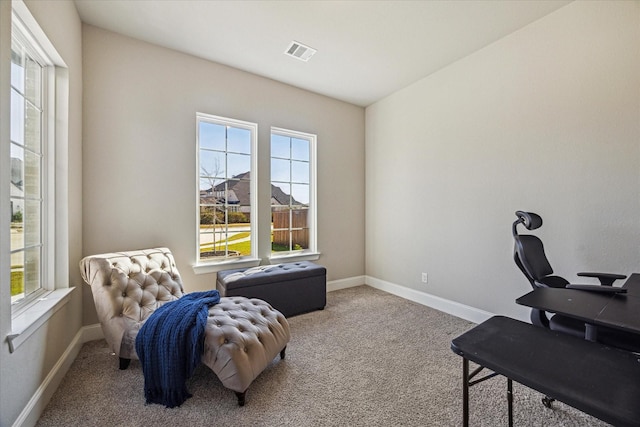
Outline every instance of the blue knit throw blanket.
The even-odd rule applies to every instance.
[[[177,300],[164,304],[153,313],[142,326],[136,338],[135,347],[144,373],[144,387],[146,402],[162,404],[170,408],[179,406],[191,396],[186,387],[186,382],[200,362],[204,346],[204,334],[208,316],[208,308],[220,301],[219,291],[213,290],[187,294]]]

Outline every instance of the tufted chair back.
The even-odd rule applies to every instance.
[[[165,303],[182,297],[184,292],[181,278],[170,250],[166,248],[156,248],[143,250],[95,255],[86,257],[80,261],[80,268],[83,279],[91,288],[97,312],[105,338],[112,351],[122,359],[138,359],[135,349],[135,339],[139,329],[152,312]]]

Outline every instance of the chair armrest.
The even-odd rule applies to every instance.
[[[583,277],[587,277],[598,278],[602,286],[611,286],[615,280],[624,279],[628,276],[617,274],[608,273],[588,272],[581,272],[576,275]]]

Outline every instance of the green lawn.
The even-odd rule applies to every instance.
[[[201,252],[209,250],[224,250],[227,242],[229,242],[228,249],[231,251],[238,251],[242,255],[251,255],[251,242],[247,241],[235,243],[231,243],[231,242],[249,237],[251,232],[244,232],[242,233],[238,233],[231,237],[226,241],[218,242],[215,246],[215,248],[213,244],[203,244],[200,248]]]
[[[15,296],[24,292],[23,279],[24,274],[23,271],[11,271],[11,296]]]

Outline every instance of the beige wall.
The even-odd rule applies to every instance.
[[[514,299],[529,290],[529,284],[513,263],[511,227],[515,210],[530,210],[541,214],[545,222],[540,234],[557,273],[575,281],[577,271],[595,270],[628,273],[640,270],[640,2],[574,2],[565,7],[373,105],[366,109],[366,275],[485,310],[526,318],[527,310],[516,305]],[[428,272],[429,284],[420,283],[421,272]]]
[[[32,416],[37,416],[55,388],[60,377],[52,374],[57,370],[56,365],[70,348],[72,342],[81,328],[82,310],[81,292],[77,290],[71,294],[71,300],[59,310],[24,342],[14,353],[9,353],[8,345],[4,341],[0,354],[0,426],[11,426],[34,397],[34,406],[28,410]],[[69,79],[69,151],[66,159],[58,159],[60,164],[64,165],[68,179],[68,200],[58,200],[68,204],[69,223],[60,225],[59,233],[68,234],[68,242],[61,238],[61,248],[69,253],[69,277],[58,278],[74,286],[81,286],[77,264],[81,251],[81,225],[82,219],[81,202],[81,183],[82,85],[81,24],[73,1],[50,2],[27,0],[26,4],[31,13],[54,46],[68,67]],[[11,2],[2,0],[0,4],[0,24],[3,40],[0,45],[3,87],[7,81],[10,71],[8,66],[10,51],[5,50],[5,29],[11,28]],[[10,314],[3,311],[0,321],[2,339],[11,331]],[[8,106],[6,91],[2,90],[2,107]],[[27,425],[34,423],[34,418],[20,419]],[[2,128],[7,129],[6,116],[2,114]],[[2,132],[2,144],[9,135]],[[2,300],[7,302],[8,296],[3,293]],[[46,383],[50,386],[45,389],[39,388]],[[3,275],[3,283],[9,279]]]
[[[263,243],[259,246],[259,256],[266,257],[269,251],[269,126],[274,126],[318,134],[318,247],[322,255],[317,262],[327,267],[329,280],[364,275],[364,109],[234,69],[106,31],[92,26],[83,25],[84,92],[83,193],[83,251],[85,255],[166,245],[173,251],[187,291],[215,289],[215,274],[194,275],[191,266],[195,261],[196,174],[195,165],[195,113],[201,112],[258,123],[259,130],[260,234]],[[97,322],[89,288],[85,287],[85,325]]]

